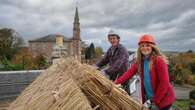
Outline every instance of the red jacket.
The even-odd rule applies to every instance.
[[[150,77],[152,85],[152,90],[153,88],[154,95],[152,99],[153,103],[154,103],[161,109],[169,105],[173,104],[173,103],[175,100],[175,95],[172,87],[169,81],[168,71],[168,67],[166,63],[164,61],[160,56],[156,56],[158,57],[154,58],[154,62],[150,71]],[[133,75],[137,73],[137,68],[138,70],[137,63],[135,63],[131,66],[132,67],[114,82],[117,84],[121,84],[125,82],[126,80],[130,79]],[[142,98],[142,102],[143,104],[146,100],[145,96],[143,78],[144,80],[143,69],[142,67],[142,71],[140,76],[141,78],[141,86]]]

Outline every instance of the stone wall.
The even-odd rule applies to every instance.
[[[34,56],[43,55],[50,61],[52,57],[53,47],[55,43],[56,42],[52,43],[54,42],[29,42],[29,51],[32,52],[33,57]]]
[[[56,42],[29,42],[29,51],[33,53],[32,54],[34,57],[40,55],[44,55],[50,63],[52,60],[52,54],[54,49],[55,43]],[[72,42],[64,42],[63,44],[64,46],[67,50],[68,55],[72,55],[73,51],[72,53],[72,48],[74,48],[70,45],[72,45]]]

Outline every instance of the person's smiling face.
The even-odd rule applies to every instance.
[[[118,40],[117,36],[109,36],[108,39],[112,46],[113,47],[117,46],[119,42],[119,38]]]
[[[149,43],[141,43],[140,46],[141,53],[145,56],[147,56],[151,54],[152,50],[151,44]]]

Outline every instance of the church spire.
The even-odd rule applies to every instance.
[[[74,56],[80,60],[81,60],[81,45],[80,30],[79,15],[78,11],[78,7],[76,6],[75,16],[74,17],[74,21],[73,26],[74,24],[73,29],[73,43],[72,44],[73,50],[72,53],[73,51],[73,56]]]
[[[74,17],[74,21],[73,34],[73,39],[80,40],[81,40],[80,37],[80,27],[79,18],[78,7],[76,6],[75,16]]]
[[[79,23],[79,19],[78,8],[76,7],[75,15],[74,19],[74,23]]]

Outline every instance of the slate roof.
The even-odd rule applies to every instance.
[[[49,35],[39,38],[32,40],[28,41],[31,42],[55,42],[56,40],[56,35],[58,34],[49,34]],[[71,38],[66,37],[62,35],[60,35],[64,37],[64,43],[65,42],[70,41],[73,39]]]

